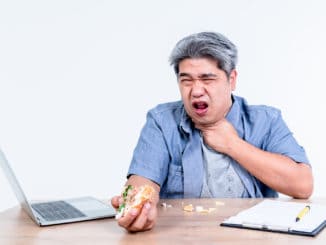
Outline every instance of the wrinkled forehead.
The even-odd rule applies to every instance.
[[[183,59],[179,64],[179,70],[177,74],[178,77],[188,76],[201,78],[202,77],[210,77],[218,74],[222,72],[224,73],[224,71],[219,68],[217,64],[217,61],[213,59],[204,57],[205,58],[191,58]]]

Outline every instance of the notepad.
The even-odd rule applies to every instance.
[[[263,200],[263,201],[248,209],[244,210],[222,222],[220,226],[224,226],[242,228],[253,229],[265,231],[270,231],[309,236],[316,236],[326,225],[326,205],[306,203],[290,202],[274,200]],[[296,220],[297,216],[306,205],[310,205],[310,209],[297,223]]]

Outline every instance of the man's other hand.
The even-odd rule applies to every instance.
[[[135,175],[131,175],[127,182],[125,186],[130,185],[136,186],[147,185],[151,185],[155,189],[155,193],[153,199],[153,200],[146,202],[141,209],[133,209],[122,217],[118,219],[118,224],[125,229],[130,232],[134,232],[143,231],[149,230],[153,228],[156,222],[158,210],[157,209],[157,205],[159,200],[159,196],[160,188],[157,184],[143,177]],[[123,198],[120,196],[116,196],[111,199],[111,203],[114,208],[118,209],[123,202]]]

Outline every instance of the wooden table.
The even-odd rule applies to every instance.
[[[173,206],[169,208],[159,207],[159,215],[157,223],[154,229],[150,231],[137,233],[129,233],[119,227],[114,219],[106,219],[45,227],[39,227],[18,207],[12,208],[0,213],[0,245],[15,244],[22,244],[26,245],[33,244],[39,244],[43,245],[52,244],[95,244],[144,244],[146,245],[157,244],[228,244],[232,245],[249,244],[269,245],[282,244],[301,245],[326,244],[326,229],[314,238],[301,236],[234,228],[222,227],[219,224],[226,218],[261,201],[263,199],[179,199],[175,200],[169,199],[160,201]],[[183,211],[182,205],[190,204],[199,205],[205,208],[216,208],[216,210],[209,213],[187,212]],[[313,199],[312,202],[317,203],[326,204],[326,199]],[[216,201],[225,203],[223,205],[216,206]],[[299,200],[303,202],[307,200]]]

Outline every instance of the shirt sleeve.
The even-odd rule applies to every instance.
[[[280,111],[277,111],[276,115],[271,121],[271,127],[267,138],[266,147],[267,151],[276,153],[284,155],[289,157],[295,161],[299,163],[305,163],[310,165],[304,149],[304,148],[299,145],[283,119]]]
[[[133,175],[138,175],[144,177],[153,181],[161,186],[166,178],[168,169],[169,155],[163,133],[161,128],[158,122],[158,115],[150,111],[148,112],[146,122],[141,132],[138,142],[134,151],[133,156],[128,172],[128,176]]]

